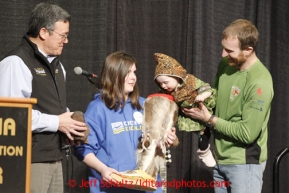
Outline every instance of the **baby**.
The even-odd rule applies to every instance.
[[[216,102],[216,89],[211,88],[209,84],[202,81],[191,74],[188,74],[184,68],[173,58],[164,54],[158,53],[154,54],[157,65],[155,71],[155,81],[160,88],[161,92],[172,95],[174,98],[174,100],[180,108],[190,108],[198,106],[198,102],[202,102],[208,109],[212,114],[212,110],[215,106]],[[199,148],[197,151],[199,158],[209,167],[214,167],[216,164],[215,160],[210,150],[210,146],[209,142],[210,136],[210,130],[206,129],[206,123],[190,118],[180,111],[178,118],[177,124],[180,131],[194,131],[198,132],[199,140]]]

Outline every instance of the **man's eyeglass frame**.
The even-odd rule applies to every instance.
[[[68,39],[68,35],[61,34],[53,30],[49,30],[53,32],[54,32],[60,36],[61,36],[63,41],[66,41],[64,40]]]

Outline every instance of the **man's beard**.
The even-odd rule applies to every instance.
[[[243,65],[246,60],[246,59],[243,53],[240,53],[238,57],[236,58],[234,58],[228,57],[228,62],[230,66],[233,66],[237,68],[238,69],[240,69],[242,65]]]

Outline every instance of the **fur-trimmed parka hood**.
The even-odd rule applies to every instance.
[[[160,53],[156,53],[154,54],[157,65],[158,66],[156,66],[154,79],[161,75],[165,75],[177,77],[179,78],[184,82],[187,76],[187,71],[183,68],[179,62],[178,62],[173,58],[164,54]]]

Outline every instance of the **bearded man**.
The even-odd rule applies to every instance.
[[[258,58],[255,52],[259,34],[255,26],[249,21],[242,19],[238,19],[230,24],[223,32],[222,44],[223,48],[222,55],[222,59],[219,64],[217,73],[212,86],[217,90],[217,100],[216,104],[215,115],[212,115],[202,103],[199,104],[199,108],[187,109],[183,110],[185,114],[189,115],[193,118],[199,119],[214,127],[215,145],[214,153],[217,164],[214,168],[214,172],[213,176],[215,181],[228,182],[223,186],[215,188],[215,193],[226,193],[230,192],[239,193],[260,193],[262,189],[262,179],[265,168],[268,155],[267,149],[268,129],[268,122],[270,114],[271,104],[274,94],[271,74]]]

